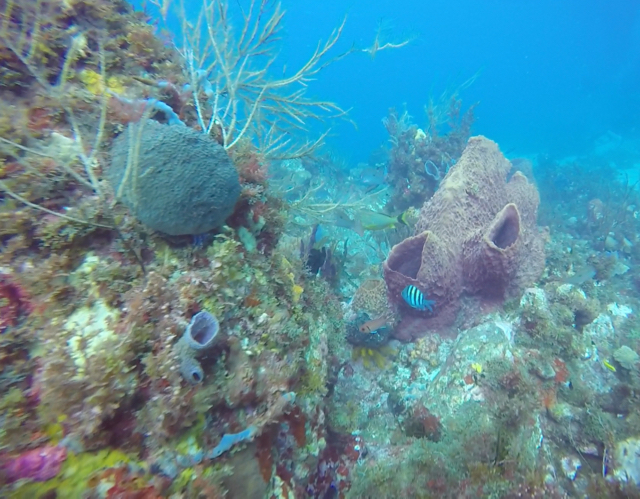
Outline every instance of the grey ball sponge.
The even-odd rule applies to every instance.
[[[173,236],[203,234],[222,225],[233,210],[241,190],[237,171],[223,147],[206,135],[186,126],[162,124],[153,120],[147,120],[141,124],[131,125],[114,140],[111,152],[111,164],[107,171],[107,176],[115,191],[121,193],[120,199],[142,223],[155,230]],[[124,178],[130,154],[135,155],[135,142],[140,138],[136,164],[137,168]]]

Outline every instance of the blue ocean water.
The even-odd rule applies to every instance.
[[[425,119],[423,106],[430,96],[437,96],[449,86],[459,85],[476,72],[481,71],[475,83],[461,94],[464,104],[479,103],[474,131],[493,138],[506,150],[514,148],[522,152],[576,153],[589,146],[595,137],[611,129],[621,135],[639,133],[635,123],[640,107],[640,96],[636,90],[640,79],[640,3],[632,1],[563,1],[509,2],[497,0],[480,2],[470,0],[417,2],[353,1],[348,7],[340,0],[286,2],[288,39],[285,52],[293,61],[305,53],[347,13],[348,19],[343,41],[365,45],[374,35],[377,23],[384,19],[393,27],[391,35],[415,34],[417,38],[407,47],[381,53],[372,61],[363,54],[329,68],[315,87],[318,94],[335,100],[345,107],[354,107],[351,116],[358,125],[358,132],[343,126],[333,144],[361,158],[386,139],[381,120],[389,107],[401,108],[405,105],[418,124]]]
[[[329,143],[337,153],[353,162],[366,161],[370,153],[387,140],[381,121],[391,107],[408,110],[418,125],[426,121],[424,106],[429,99],[456,88],[478,73],[475,82],[460,94],[465,106],[478,102],[474,132],[488,136],[500,143],[503,149],[525,154],[547,152],[556,155],[578,154],[591,146],[595,139],[609,130],[626,137],[639,134],[635,121],[640,107],[640,96],[636,90],[640,81],[640,3],[630,0],[614,0],[510,2],[497,0],[478,2],[472,0],[415,2],[317,0],[283,1],[286,11],[280,61],[291,71],[306,61],[320,40],[325,40],[346,16],[347,22],[334,56],[354,46],[364,49],[372,45],[379,25],[384,26],[383,41],[413,40],[406,47],[378,52],[373,60],[367,53],[354,54],[326,68],[311,85],[311,96],[332,101],[351,111],[349,116],[358,127],[345,123],[335,128]],[[185,3],[188,12],[201,8],[198,1]],[[179,27],[169,15],[168,24],[172,32],[179,33]]]

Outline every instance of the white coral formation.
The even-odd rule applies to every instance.
[[[630,314],[634,311],[629,307],[625,305],[620,305],[614,302],[608,305],[607,309],[613,317],[628,318]]]
[[[580,459],[576,456],[566,456],[561,460],[562,470],[566,477],[570,480],[575,480],[577,474],[582,465]]]
[[[635,486],[640,486],[640,438],[630,438],[617,443],[613,452],[613,471],[606,476],[610,479],[612,478],[618,481],[635,484]]]
[[[137,382],[134,366],[136,346],[145,342],[147,337],[144,328],[124,327],[120,311],[110,305],[101,295],[101,283],[97,280],[98,274],[97,269],[106,264],[104,260],[89,252],[82,264],[69,275],[68,282],[75,289],[77,294],[85,296],[86,300],[73,310],[68,317],[56,317],[43,333],[44,338],[38,354],[42,360],[42,368],[38,375],[38,383],[42,386],[40,395],[44,422],[49,423],[64,418],[74,436],[88,437],[96,435],[102,423],[114,415],[125,399],[135,391]]]
[[[520,302],[520,307],[524,308],[529,307],[533,308],[549,313],[549,305],[548,300],[545,293],[543,289],[537,288],[526,288],[523,293]]]
[[[82,264],[71,277],[73,282],[83,283],[89,287],[88,291],[91,297],[96,297],[92,304],[77,308],[67,319],[62,326],[67,342],[68,352],[76,367],[75,379],[79,380],[85,378],[85,370],[87,363],[92,357],[103,356],[113,351],[121,342],[113,330],[114,325],[118,322],[120,315],[118,310],[109,306],[101,297],[98,283],[92,281],[91,277],[99,265],[103,264],[96,255],[88,254]]]
[[[62,328],[68,332],[69,337],[67,341],[69,353],[77,368],[76,379],[84,378],[86,365],[92,356],[101,354],[104,349],[113,348],[113,344],[119,342],[110,325],[116,323],[119,314],[113,309],[107,306],[103,300],[98,300],[90,307],[81,307],[71,314]]]
[[[614,359],[626,370],[631,370],[636,369],[636,365],[640,359],[640,357],[637,352],[625,345],[617,349],[613,354]]]

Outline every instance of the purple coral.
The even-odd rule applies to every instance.
[[[46,481],[56,476],[60,471],[62,464],[66,459],[67,455],[67,451],[64,447],[56,446],[45,446],[28,451],[14,458],[10,459],[8,463],[3,466],[3,470],[7,481],[12,482],[23,479],[38,481]]]

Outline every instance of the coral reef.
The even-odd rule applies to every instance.
[[[280,465],[255,476],[265,490],[290,490],[300,495],[310,480],[325,442],[324,406],[331,356],[328,349],[343,348],[342,312],[334,292],[324,280],[309,276],[297,250],[280,243],[287,212],[283,200],[266,191],[268,162],[251,141],[237,136],[231,151],[197,130],[198,114],[181,68],[182,56],[155,35],[145,16],[121,1],[4,3],[0,22],[2,101],[16,119],[0,119],[0,307],[2,383],[0,387],[0,496],[24,497],[60,496],[163,497],[174,495],[219,497],[233,487],[228,475],[259,467],[258,443],[265,445]],[[233,459],[239,453],[250,456],[246,464]],[[196,239],[165,237],[173,234],[196,235]]]
[[[329,155],[279,162],[269,159],[287,148],[288,135],[271,121],[280,108],[286,117],[319,117],[302,92],[279,93],[252,64],[233,66],[244,57],[271,60],[259,47],[238,43],[221,17],[215,19],[202,51],[217,42],[235,70],[203,74],[189,53],[159,38],[148,18],[120,0],[21,1],[0,5],[0,102],[7,112],[0,116],[0,486],[1,497],[100,497],[157,499],[161,497],[632,497],[640,483],[637,457],[640,431],[639,196],[632,181],[620,180],[615,169],[591,157],[557,163],[548,158],[507,161],[492,142],[478,136],[467,142],[473,112],[463,113],[455,95],[447,109],[430,107],[426,132],[412,125],[407,114],[392,113],[385,122],[393,143],[379,170],[350,169]],[[402,217],[408,225],[352,236],[357,214],[380,213],[386,200],[389,213],[424,203],[420,216]],[[219,191],[218,178],[202,176],[201,150],[209,150],[229,183],[224,204],[191,192],[202,183],[209,194]],[[281,20],[278,3],[251,1],[247,16],[260,16],[268,52]],[[536,225],[538,201],[533,172],[546,202],[541,214],[552,229],[543,271],[543,234]],[[338,39],[332,35],[296,80],[300,84],[322,67],[320,60]],[[265,95],[241,85],[253,74]],[[416,286],[424,296],[403,299],[407,285]],[[162,205],[150,220],[140,214],[154,202]],[[216,13],[233,14],[225,2],[212,0]],[[457,335],[424,334],[458,325]],[[157,186],[161,189],[143,200],[139,193]],[[334,217],[344,209],[351,224]],[[158,162],[170,150],[175,160]],[[417,309],[434,300],[433,311]]]
[[[471,106],[465,113],[461,113],[462,109],[461,101],[454,92],[448,102],[441,102],[436,105],[431,104],[427,110],[428,122],[427,133],[412,123],[407,111],[400,113],[394,109],[390,109],[389,114],[383,121],[392,145],[387,164],[387,182],[392,188],[391,195],[385,207],[389,213],[399,213],[412,206],[419,207],[437,190],[439,184],[451,167],[457,162],[465,147],[466,142],[470,135],[474,117],[473,112],[475,106]]]
[[[387,294],[385,282],[381,279],[368,279],[362,282],[354,294],[351,304],[351,309],[357,312],[363,312],[373,318],[377,318],[388,313],[389,307],[387,300]]]
[[[625,370],[631,371],[637,369],[638,362],[640,361],[640,355],[629,347],[624,345],[613,352],[613,357]]]
[[[477,299],[476,307],[500,302],[535,281],[542,272],[544,265],[544,238],[536,224],[537,209],[539,200],[536,189],[518,171],[507,180],[511,165],[500,152],[496,144],[482,137],[475,137],[470,140],[461,158],[445,177],[436,193],[423,207],[413,236],[394,246],[383,266],[390,299],[401,310],[402,320],[395,330],[395,336],[406,341],[425,335],[429,330],[442,329],[455,323],[459,310],[466,312],[474,306],[462,300],[471,297]],[[415,285],[430,299],[435,300],[434,312],[421,312],[408,306],[400,297],[407,285]]]
[[[389,369],[371,372],[354,363],[342,370],[335,387],[330,415],[331,427],[356,432],[367,444],[368,453],[355,468],[346,497],[417,495],[423,493],[430,497],[563,497],[598,490],[601,497],[613,496],[624,484],[633,485],[635,465],[629,450],[635,446],[636,421],[631,415],[625,424],[614,413],[630,414],[629,390],[623,368],[613,372],[601,361],[611,355],[612,321],[614,307],[599,305],[599,319],[583,326],[581,334],[574,327],[575,345],[560,355],[550,339],[539,340],[530,346],[530,331],[522,322],[523,310],[540,307],[550,334],[566,320],[560,310],[567,301],[566,284],[554,283],[547,291],[530,287],[508,314],[492,314],[454,339],[432,335],[401,347],[397,360]],[[602,459],[608,481],[601,481]],[[631,319],[619,316],[620,325]]]

